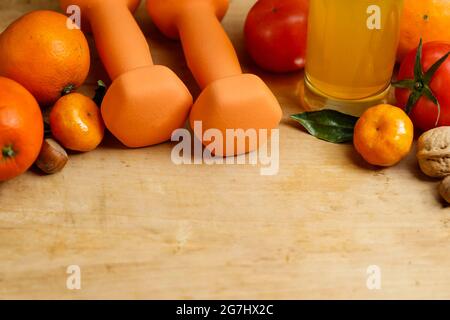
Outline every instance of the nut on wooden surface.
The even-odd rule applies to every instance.
[[[64,168],[68,161],[68,155],[66,151],[54,140],[50,138],[44,140],[41,151],[36,162],[37,167],[47,174],[54,174],[61,171]]]
[[[428,176],[436,178],[442,178],[450,175],[450,127],[441,127],[430,130],[421,135],[418,141],[418,146],[417,157],[421,170]]]

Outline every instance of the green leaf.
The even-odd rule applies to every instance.
[[[104,98],[104,97],[107,91],[107,87],[105,83],[101,80],[98,80],[97,83],[98,86],[95,92],[95,97],[94,95],[93,101],[97,104],[100,108]]]
[[[354,128],[358,118],[353,116],[349,115],[333,110],[320,110],[322,111],[306,112],[299,114],[293,115],[290,117],[298,122],[312,135],[323,140],[334,143],[343,143],[353,141],[353,136]]]

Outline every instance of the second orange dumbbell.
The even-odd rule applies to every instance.
[[[222,27],[220,21],[224,16],[228,8],[228,0],[147,0],[147,9],[153,21],[166,36],[175,39],[181,39],[185,55],[190,69],[203,91],[193,106],[190,116],[191,127],[197,121],[201,121],[204,130],[213,129],[220,129],[224,138],[222,150],[213,152],[225,156],[234,155],[252,151],[256,147],[247,142],[243,148],[234,143],[234,149],[227,148],[226,131],[230,129],[234,130],[241,129],[245,131],[249,129],[255,129],[259,133],[261,129],[271,130],[277,127],[282,117],[282,113],[279,103],[271,91],[259,77],[251,74],[243,74],[234,47]],[[258,136],[260,142],[266,137]],[[208,140],[203,142],[208,147]]]

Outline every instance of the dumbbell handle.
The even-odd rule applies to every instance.
[[[204,88],[214,81],[224,78],[241,74],[242,70],[235,50],[230,40],[210,5],[204,2],[200,2],[186,7],[184,11],[179,14],[177,21],[177,26],[187,62],[190,69],[201,88]]]
[[[89,9],[88,16],[99,54],[102,61],[109,75],[112,80],[129,71],[140,67],[151,66],[153,63],[148,43],[132,14],[125,4],[115,4],[111,5],[108,1],[96,1],[94,5]]]

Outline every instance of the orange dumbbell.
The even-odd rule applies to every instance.
[[[83,18],[88,20],[88,28],[92,31],[100,57],[107,71],[113,82],[106,94],[101,107],[104,120],[107,127],[123,144],[129,147],[143,147],[163,142],[170,139],[172,133],[175,129],[183,127],[193,102],[192,96],[179,78],[167,67],[153,64],[148,44],[132,14],[139,4],[141,0],[59,0],[64,11],[69,5],[76,5],[80,7]]]
[[[259,133],[261,129],[271,130],[277,127],[281,119],[282,113],[279,103],[271,91],[259,77],[249,74],[243,74],[234,48],[231,42],[220,23],[228,8],[228,0],[147,0],[147,9],[153,21],[164,34],[173,39],[181,39],[188,65],[193,74],[203,91],[193,106],[190,116],[190,122],[193,127],[195,121],[201,121],[204,130],[213,129],[220,129],[224,138],[222,152],[215,149],[214,153],[224,155],[233,155],[251,151],[255,148],[247,142],[244,148],[235,147],[233,151],[227,148],[226,129],[236,130],[241,129],[245,130],[254,129]],[[258,135],[260,143],[264,137]],[[208,141],[202,142],[208,147]]]

